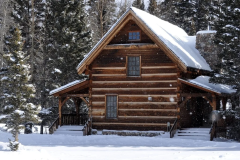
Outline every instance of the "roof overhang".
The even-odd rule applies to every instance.
[[[50,94],[51,95],[55,96],[56,97],[63,96],[61,95],[75,94],[75,95],[80,91],[84,90],[84,89],[88,88],[90,83],[89,80],[78,80],[76,81],[75,81],[60,87],[56,89],[51,91]]]
[[[208,92],[212,94],[215,94],[224,96],[228,96],[234,93],[234,88],[233,90],[230,86],[224,85],[223,84],[222,87],[226,87],[225,92],[224,89],[220,89],[217,85],[221,85],[222,84],[213,84],[209,83],[211,86],[209,86],[200,82],[199,82],[194,79],[195,80],[187,79],[182,79],[180,78],[178,79],[180,83],[183,83],[198,89]],[[206,76],[199,76],[202,77],[208,77]],[[211,87],[212,86],[216,87],[215,88]],[[219,89],[217,89],[218,87]]]

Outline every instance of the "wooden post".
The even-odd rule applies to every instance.
[[[79,99],[74,98],[74,101],[76,109],[77,123],[78,126],[80,124],[79,119],[80,121],[79,116],[79,107],[80,103],[79,105]]]
[[[61,127],[62,123],[62,118],[61,120],[62,116],[62,103],[61,105],[62,101],[62,99],[63,98],[59,97],[59,124]]]
[[[222,97],[221,101],[222,99],[223,111],[227,110],[226,109],[227,97]]]
[[[216,106],[217,102],[216,104],[216,98],[215,94],[212,94],[212,106],[213,110],[216,110]]]
[[[62,126],[62,107],[69,98],[70,97],[64,97],[66,98],[59,97],[59,125]]]

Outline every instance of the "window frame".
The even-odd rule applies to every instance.
[[[118,94],[106,94],[105,97],[105,119],[110,120],[118,119]],[[116,96],[117,100],[116,105],[117,105],[116,108],[116,117],[112,117],[112,118],[107,116],[107,96]]]
[[[131,54],[133,55],[127,55],[126,58],[126,76],[129,77],[141,77],[142,72],[141,71],[142,64],[141,63],[141,55]],[[138,76],[130,75],[129,75],[128,71],[130,70],[128,69],[129,65],[128,58],[130,57],[139,57],[139,75]]]
[[[133,41],[141,41],[141,30],[131,30],[133,31],[128,31],[128,41],[132,42]],[[129,33],[134,33],[135,32],[139,32],[140,36],[139,34],[139,39],[129,39]]]

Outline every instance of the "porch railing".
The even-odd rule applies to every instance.
[[[175,133],[176,133],[177,129],[177,127],[178,119],[176,117],[176,120],[175,120],[173,125],[170,130],[170,138],[173,138]]]
[[[61,119],[62,125],[83,125],[87,122],[88,118],[88,114],[80,114],[79,117],[75,114],[62,114],[62,118]]]
[[[59,115],[50,126],[49,129],[49,134],[53,134],[55,130],[56,131],[58,129],[59,123]]]

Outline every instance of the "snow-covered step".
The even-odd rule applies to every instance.
[[[201,140],[205,140],[209,141],[210,139],[210,133],[209,135],[210,128],[183,128],[179,130],[178,130],[174,137],[174,138],[185,139],[190,139]]]
[[[81,136],[83,135],[83,131],[82,131],[84,126],[74,125],[68,125],[70,126],[65,125],[65,126],[58,127],[58,128],[54,133],[54,135],[70,135],[77,136]]]

